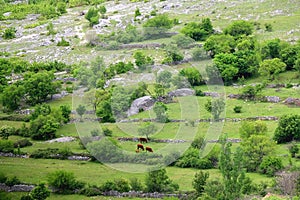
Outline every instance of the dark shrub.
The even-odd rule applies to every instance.
[[[32,146],[32,143],[27,139],[21,139],[23,140],[18,140],[18,141],[14,143],[14,148],[19,148],[17,147],[21,148],[29,146]]]
[[[241,113],[242,107],[243,106],[235,106],[233,110],[234,110],[235,113]]]
[[[7,186],[11,186],[16,185],[21,183],[21,182],[16,176],[12,176],[14,177],[8,178],[5,182],[5,183]]]
[[[9,153],[13,152],[14,150],[14,146],[12,141],[6,140],[0,140],[0,152]]]

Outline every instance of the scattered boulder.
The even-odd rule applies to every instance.
[[[187,88],[183,88],[179,89],[172,91],[168,93],[168,96],[173,97],[187,96],[191,96],[195,95],[195,91],[193,89]]]
[[[265,96],[264,98],[263,96],[263,101],[275,103],[279,103],[280,102],[280,98],[276,96]]]
[[[131,105],[131,106],[127,112],[128,117],[129,116],[137,114],[142,110],[144,110],[142,111],[148,110],[152,108],[155,102],[155,100],[150,96],[145,96],[140,98],[139,98],[133,101]]]
[[[220,96],[220,94],[216,92],[203,92],[203,93],[205,96],[218,97]]]
[[[67,142],[71,142],[77,139],[73,138],[75,137],[71,137],[67,136],[68,137],[63,137],[50,140],[46,141],[46,142],[50,143],[57,142],[63,142],[61,143]]]
[[[289,97],[282,103],[289,105],[293,105],[300,106],[300,99],[299,98],[295,98]]]

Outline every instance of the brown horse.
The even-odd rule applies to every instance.
[[[151,147],[146,147],[146,151],[150,152],[154,152],[153,151]]]
[[[142,149],[144,151],[145,150],[143,145],[141,144],[137,144],[137,150]]]
[[[148,139],[146,138],[141,137],[140,139],[139,137],[139,142],[141,143],[145,143],[143,142],[147,143],[148,141]]]

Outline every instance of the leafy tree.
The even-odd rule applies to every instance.
[[[187,78],[187,79],[192,86],[196,86],[201,85],[205,83],[200,73],[196,68],[192,67],[187,67],[189,68],[185,68],[180,71],[179,74]]]
[[[281,50],[289,46],[289,44],[280,40],[281,39],[276,38],[271,40],[266,41],[262,44],[261,51],[261,55],[262,59],[267,59],[280,58],[280,54]]]
[[[165,92],[165,87],[161,84],[156,83],[155,85],[154,83],[154,93],[153,97],[157,99],[158,98],[164,96],[166,91]]]
[[[110,100],[104,100],[100,102],[97,108],[96,115],[97,113],[97,116],[101,118],[101,122],[115,122],[115,121],[112,110],[111,105],[111,104]]]
[[[207,180],[209,177],[209,173],[207,172],[200,171],[196,173],[194,177],[192,185],[193,185],[193,187],[196,191],[199,196],[203,193],[204,189],[204,187],[206,184]]]
[[[252,85],[248,85],[242,88],[241,94],[241,98],[249,100],[255,100],[256,98],[260,93],[264,87],[264,85],[260,84],[253,86]]]
[[[99,8],[99,11],[102,16],[102,18],[105,18],[105,15],[107,11],[106,7],[103,5],[102,4]]]
[[[2,139],[7,140],[9,136],[14,134],[15,132],[15,128],[10,126],[4,125],[5,126],[1,126],[0,129],[0,136]]]
[[[278,58],[275,58],[273,59],[264,60],[260,65],[259,68],[259,72],[262,76],[266,76],[267,77],[271,80],[274,80],[275,76],[276,76],[281,72],[285,71],[287,65]]]
[[[275,131],[274,136],[274,140],[278,142],[276,143],[284,143],[289,142],[293,140],[300,140],[300,115],[295,115],[291,114],[289,115],[285,115],[281,117],[279,121],[278,126]]]
[[[74,190],[83,188],[84,185],[85,184],[76,180],[74,175],[72,172],[62,171],[64,170],[60,170],[52,173],[48,174],[48,183],[50,187],[54,190],[54,192],[62,194],[69,194],[74,193]]]
[[[149,122],[145,123],[142,127],[138,129],[139,134],[141,135],[145,135],[147,138],[148,139],[149,139],[149,135],[150,135],[156,132],[157,131],[157,127],[152,123]]]
[[[206,41],[204,45],[204,48],[213,59],[214,57],[214,56],[220,53],[232,53],[234,52],[235,44],[236,46],[234,38],[230,35],[226,35],[220,34],[222,35],[211,35]]]
[[[147,37],[164,34],[167,30],[173,27],[173,20],[169,19],[168,15],[166,14],[160,14],[146,21],[143,25],[144,33],[146,37]]]
[[[149,192],[171,192],[175,190],[178,190],[179,186],[171,181],[167,175],[165,169],[159,169],[157,170],[148,172],[145,182],[146,184],[146,191]]]
[[[242,139],[246,139],[253,135],[265,135],[267,132],[267,126],[265,122],[261,121],[243,121],[239,130],[239,133]]]
[[[170,86],[172,75],[173,74],[169,71],[165,70],[161,72],[160,72],[157,77],[156,80],[156,82],[162,85],[166,88],[169,88]]]
[[[82,120],[82,117],[86,111],[86,110],[85,106],[80,104],[79,106],[78,104],[78,108],[77,106],[76,111]]]
[[[90,153],[101,162],[116,163],[122,161],[123,157],[123,154],[119,147],[118,148],[117,144],[112,141],[105,138],[98,141],[88,143],[87,146],[86,146]]]
[[[250,172],[254,172],[257,171],[264,157],[270,155],[274,152],[276,144],[273,140],[270,140],[267,136],[261,135],[251,135],[249,138],[242,141],[241,146],[244,152],[245,164],[246,169]]]
[[[15,28],[14,27],[10,27],[10,28],[5,29],[2,35],[3,38],[9,40],[7,39],[12,39],[16,37],[15,34],[17,32]]]
[[[40,115],[45,116],[49,115],[51,112],[52,111],[50,105],[45,103],[41,103],[43,104],[39,104],[35,106],[34,111],[31,115],[31,120],[34,120],[40,116]]]
[[[253,31],[254,28],[252,23],[243,20],[239,20],[230,24],[224,31],[225,34],[228,34],[235,37],[239,37],[243,35],[250,35],[254,32]]]
[[[99,23],[99,17],[98,10],[96,8],[92,7],[91,7],[86,14],[85,17],[90,23],[91,28],[94,24],[95,25]]]
[[[57,122],[57,119],[50,115],[45,116],[41,115],[34,120],[30,122],[30,125],[29,130],[31,134],[32,139],[39,140],[46,140],[53,139],[55,136],[55,132],[59,127],[59,122]]]
[[[25,89],[23,85],[16,84],[12,84],[8,86],[3,90],[2,101],[4,103],[2,103],[4,107],[11,111],[18,109],[20,105],[22,98],[23,96],[24,98],[25,90]]]
[[[206,200],[222,200],[226,199],[224,197],[223,190],[224,192],[224,186],[219,180],[213,179],[215,180],[208,180],[205,186],[204,187],[204,192],[201,199]]]
[[[180,32],[189,37],[197,41],[203,41],[209,36],[213,33],[213,27],[209,18],[204,18],[206,19],[202,19],[202,23],[191,22],[186,25],[182,28]]]
[[[46,187],[44,183],[42,183],[38,184],[30,193],[30,196],[35,200],[43,200],[48,199],[46,198],[50,196],[50,192]]]
[[[237,199],[241,197],[242,193],[242,189],[244,185],[245,179],[246,181],[245,173],[243,169],[243,153],[242,151],[239,147],[233,155],[231,152],[231,143],[226,143],[225,139],[222,143],[222,145],[219,163],[220,170],[223,178],[224,192],[223,190],[224,195],[224,199],[227,200]]]
[[[174,63],[182,61],[184,58],[184,56],[180,51],[176,45],[170,44],[165,47],[165,57],[162,62],[162,64],[174,64]]]
[[[173,85],[178,89],[183,88],[187,88],[191,87],[187,79],[181,75],[177,75],[173,77],[171,82],[172,82]]]
[[[182,34],[178,34],[173,36],[172,35],[172,39],[176,45],[180,48],[189,48],[191,45],[192,44],[195,42],[193,39]]]
[[[154,63],[153,58],[149,57],[151,56],[146,56],[145,54],[140,51],[136,51],[133,56],[134,57],[136,66],[141,70],[145,70],[147,66],[155,64]]]
[[[130,107],[131,103],[131,93],[127,90],[124,89],[124,87],[116,87],[113,89],[113,93],[111,99],[111,108],[113,113],[115,117],[120,118],[128,117],[127,116],[127,111]]]
[[[281,159],[277,157],[267,156],[268,157],[264,157],[260,165],[259,166],[259,171],[263,174],[268,174],[266,175],[273,177],[275,173],[283,168],[282,160]]]
[[[207,111],[212,113],[214,121],[215,120],[219,120],[219,118],[221,114],[225,109],[225,104],[224,99],[218,98],[216,99],[212,100],[214,101],[208,100],[206,104],[205,103],[205,108]]]
[[[286,69],[289,70],[293,69],[294,66],[297,59],[298,55],[300,55],[300,45],[299,47],[295,45],[289,45],[280,51],[280,57],[282,61],[286,64]]]
[[[70,121],[70,118],[71,110],[70,106],[66,105],[62,105],[61,104],[60,109],[62,113],[62,117],[64,118],[64,122],[66,123]]]
[[[24,82],[25,93],[27,97],[27,101],[32,105],[46,101],[46,100],[49,95],[51,96],[56,93],[58,92],[61,87],[61,83],[57,81],[53,81],[55,77],[53,72],[47,72],[43,72],[33,73],[29,73],[25,74],[23,82]]]
[[[161,123],[166,123],[168,120],[168,116],[166,112],[167,111],[167,107],[162,102],[159,102],[155,103],[155,104],[153,109],[156,115],[156,120]]]

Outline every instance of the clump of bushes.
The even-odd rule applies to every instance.
[[[18,140],[18,141],[14,143],[14,148],[21,148],[29,146],[32,146],[32,143],[27,139],[21,139],[23,140]]]
[[[57,148],[49,148],[45,149],[39,149],[31,153],[30,158],[34,158],[39,159],[37,158],[52,159],[66,159],[73,154],[70,149],[66,148],[59,149]]]

